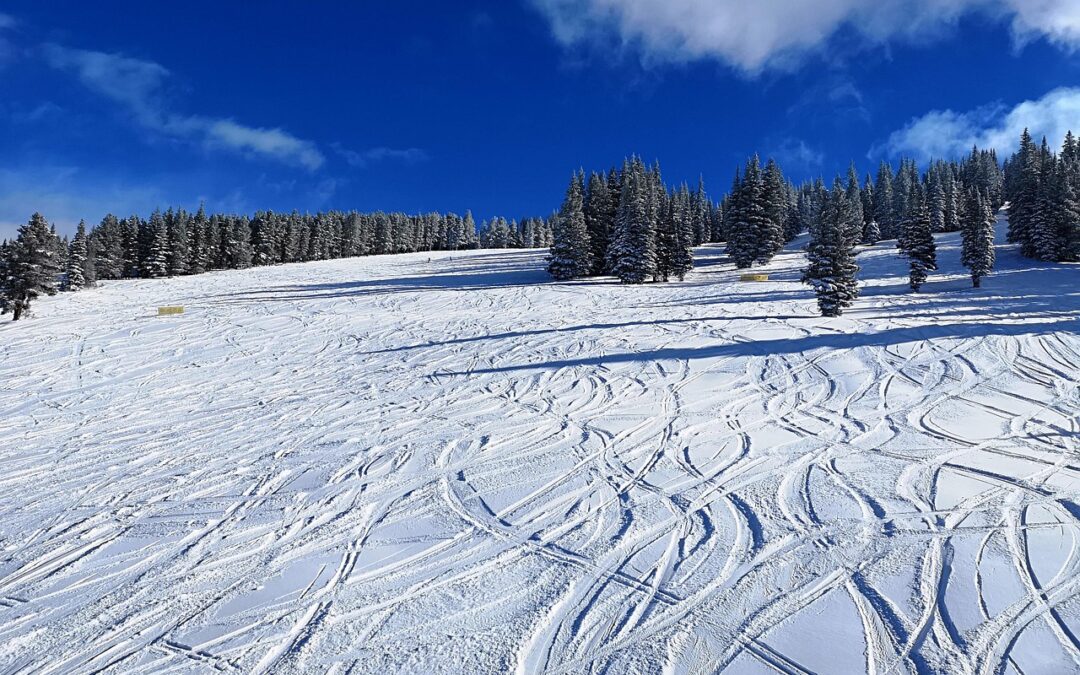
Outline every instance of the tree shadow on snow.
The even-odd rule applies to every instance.
[[[906,343],[936,339],[1034,335],[1080,330],[1080,318],[1065,321],[1015,324],[979,322],[896,328],[870,333],[825,334],[788,339],[757,340],[748,342],[737,342],[692,348],[668,348],[632,353],[610,354],[602,356],[502,366],[447,374],[454,375],[503,373],[530,370],[549,370],[578,366],[602,366],[620,363],[769,355],[802,353],[820,349],[853,349],[861,347],[885,347]]]

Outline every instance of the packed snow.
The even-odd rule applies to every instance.
[[[697,249],[697,269],[683,282],[627,287],[606,279],[553,284],[543,273],[544,251],[437,252],[307,263],[172,279],[116,282],[36,303],[34,318],[0,327],[0,672],[386,672],[451,673],[705,672],[1056,673],[1080,670],[1080,266],[1034,263],[1002,244],[996,273],[973,290],[959,265],[959,234],[938,236],[940,271],[919,295],[907,292],[905,264],[889,241],[860,251],[862,298],[841,319],[820,319],[811,290],[798,282],[805,257],[797,241],[766,267],[770,281],[744,284],[717,245]],[[184,305],[182,316],[155,317],[161,305]]]

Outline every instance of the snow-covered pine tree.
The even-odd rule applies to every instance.
[[[88,262],[87,234],[84,220],[79,222],[76,234],[72,240],[69,249],[69,254],[67,260],[67,275],[65,290],[72,291],[77,291],[87,286],[86,269]]]
[[[693,207],[691,197],[685,185],[679,194],[672,199],[676,206],[673,214],[673,237],[671,253],[670,274],[683,282],[686,274],[694,267],[694,256],[693,251],[696,235],[693,223],[689,215]],[[702,189],[699,183],[699,191]]]
[[[726,242],[725,253],[729,255],[733,255],[733,241],[736,237],[737,223],[740,218],[742,185],[741,168],[737,166],[730,191],[724,198],[722,202],[722,241]]]
[[[188,274],[190,270],[189,262],[190,254],[190,218],[184,209],[175,212],[170,208],[165,215],[168,234],[168,275],[175,276]]]
[[[973,286],[977,288],[981,286],[981,279],[992,271],[995,263],[994,226],[993,212],[990,207],[990,198],[988,193],[983,196],[976,188],[971,188],[966,199],[964,212],[964,221],[961,225],[962,241],[961,263],[970,270]]]
[[[1030,246],[1025,254],[1046,261],[1056,261],[1060,260],[1064,242],[1064,219],[1061,207],[1064,201],[1064,176],[1057,159],[1049,150],[1044,139],[1044,150],[1037,192],[1037,199],[1032,221],[1028,227]]]
[[[94,242],[95,254],[95,274],[97,278],[106,279],[117,279],[122,278],[124,271],[124,253],[122,228],[118,219],[113,214],[107,214],[87,237]]]
[[[868,245],[875,245],[881,238],[881,234],[880,227],[876,218],[876,211],[873,180],[868,171],[865,177],[860,196],[862,205],[864,222],[861,243]]]
[[[589,275],[593,269],[589,237],[584,211],[584,171],[573,174],[556,221],[555,240],[552,245],[548,259],[548,273],[554,278],[561,281]],[[501,242],[505,247],[509,242]]]
[[[146,254],[143,260],[143,276],[150,278],[164,277],[168,275],[169,244],[168,227],[163,214],[159,210],[155,210],[146,226],[145,245]]]
[[[936,233],[945,232],[946,218],[946,197],[940,163],[936,167],[932,165],[927,177],[927,201],[931,222],[931,232]]]
[[[693,246],[701,245],[709,241],[711,235],[709,217],[710,203],[705,188],[703,176],[699,176],[699,181],[696,189],[692,194],[685,218],[689,219],[693,235]]]
[[[862,242],[865,227],[862,194],[859,183],[858,174],[853,161],[849,167],[845,192],[845,205],[848,221],[845,233],[849,240],[852,248]]]
[[[844,185],[838,175],[824,203],[818,224],[814,229],[808,249],[808,266],[803,275],[803,280],[814,287],[821,316],[832,317],[841,315],[844,308],[849,307],[858,296],[857,274],[858,270],[854,255],[854,241],[851,235],[851,216],[853,209]]]
[[[58,289],[58,278],[61,268],[55,248],[56,238],[44,217],[39,213],[34,213],[28,224],[20,227],[16,240],[9,245],[6,266],[6,277],[3,281],[2,291],[7,305],[12,309],[14,320],[18,320],[29,310],[31,302],[42,295],[54,295]]]
[[[903,253],[909,258],[909,282],[913,291],[918,292],[926,280],[929,272],[937,269],[936,262],[936,247],[931,230],[930,214],[925,193],[921,184],[916,182],[907,200],[907,214],[902,224],[904,245]]]
[[[738,207],[737,218],[733,225],[733,229],[728,246],[737,268],[744,269],[751,267],[755,262],[766,262],[772,257],[774,241],[771,224],[766,213],[764,195],[765,189],[758,156],[754,155],[747,163],[737,199]]]
[[[881,239],[895,239],[897,235],[897,224],[893,219],[894,215],[893,206],[895,199],[893,183],[893,174],[891,166],[886,162],[882,161],[879,167],[874,187],[874,218],[878,225]]]
[[[1039,151],[1026,128],[1022,133],[1018,154],[1013,158],[1012,166],[1014,178],[1011,180],[1008,237],[1009,243],[1019,243],[1023,255],[1031,255],[1033,250],[1031,233],[1038,205],[1039,181],[1041,171]]]
[[[760,236],[754,262],[762,264],[769,262],[783,247],[786,241],[784,225],[787,219],[788,200],[787,193],[787,183],[779,166],[773,159],[768,159],[762,178],[762,191],[761,196],[765,219],[760,226]]]
[[[683,218],[683,213],[676,213],[682,209],[678,194],[668,196],[665,192],[660,208],[660,215],[655,232],[656,242],[656,263],[655,280],[665,282],[669,281],[672,273],[676,235],[676,220]]]
[[[956,232],[961,230],[960,213],[962,208],[960,205],[964,200],[960,184],[956,179],[954,171],[950,171],[944,180],[945,194],[944,232]]]
[[[590,274],[595,276],[605,273],[607,250],[614,225],[615,210],[612,206],[612,196],[606,177],[595,172],[590,175],[587,193],[583,210],[589,242],[592,267]]]
[[[608,253],[609,269],[624,284],[642,284],[654,274],[656,264],[654,224],[649,219],[648,205],[650,188],[649,180],[643,163],[635,156],[624,164],[620,189],[620,204],[614,232]]]
[[[1062,253],[1061,260],[1068,262],[1080,262],[1080,149],[1075,138],[1070,131],[1066,138],[1065,147],[1062,154],[1063,170],[1064,176],[1061,197],[1061,212],[1063,231]]]

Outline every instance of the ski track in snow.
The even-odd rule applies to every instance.
[[[770,283],[743,285],[716,245],[698,249],[698,268],[682,283],[625,288],[608,280],[548,283],[540,251],[435,252],[225,272],[167,281],[119,282],[38,303],[35,319],[0,329],[0,672],[471,672],[828,672],[1020,674],[1080,670],[1080,267],[1032,262],[1002,244],[997,273],[974,291],[958,266],[959,235],[940,235],[940,272],[920,295],[906,292],[903,264],[889,242],[860,252],[864,295],[842,319],[819,319],[810,290],[797,283],[804,256],[793,245],[769,265]],[[184,304],[182,317],[154,318],[154,306]]]

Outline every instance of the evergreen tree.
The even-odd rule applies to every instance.
[[[90,262],[88,252],[86,228],[84,220],[79,222],[77,232],[70,245],[67,263],[67,276],[66,289],[70,291],[78,291],[88,285],[93,280],[88,280],[86,270]]]
[[[982,278],[991,272],[995,264],[994,223],[989,194],[982,195],[973,187],[969,192],[964,211],[965,220],[962,224],[962,246],[961,261],[970,271],[974,287],[980,287]]]
[[[164,277],[168,275],[169,242],[168,229],[164,216],[160,211],[155,211],[144,229],[146,234],[143,238],[144,242],[145,254],[142,260],[143,266],[142,272],[144,277],[153,278]]]
[[[606,268],[606,256],[614,223],[614,218],[616,211],[612,204],[612,196],[606,177],[595,172],[590,175],[587,194],[583,209],[590,248],[590,257],[592,265],[591,275],[602,275]]]
[[[190,220],[188,214],[182,209],[175,212],[171,209],[165,214],[168,236],[168,251],[167,262],[168,274],[172,276],[185,275],[190,271],[189,263],[190,253]]]
[[[818,226],[814,228],[808,248],[808,266],[802,279],[814,287],[821,316],[832,317],[841,315],[844,308],[849,307],[859,295],[856,277],[858,270],[854,255],[855,240],[852,236],[851,214],[854,210],[848,192],[838,176],[824,203]]]
[[[930,213],[926,198],[921,185],[916,182],[907,200],[907,213],[902,224],[903,238],[905,242],[903,252],[909,259],[910,275],[910,285],[913,291],[918,292],[926,280],[929,272],[937,269],[936,262],[936,247],[931,230]]]
[[[847,221],[845,234],[850,241],[852,247],[862,242],[865,224],[865,217],[862,204],[862,192],[859,185],[858,173],[853,162],[849,168],[847,183],[845,191],[845,206]]]
[[[636,157],[625,163],[621,176],[619,211],[617,215],[615,228],[608,253],[609,268],[624,284],[642,284],[655,273],[656,261],[654,225],[649,218],[648,206],[650,187],[643,163]]]
[[[694,263],[693,249],[696,236],[694,225],[689,215],[693,207],[690,195],[685,184],[679,194],[671,200],[674,207],[671,214],[672,236],[669,274],[683,281],[687,273],[693,269]],[[699,194],[703,188],[699,183]]]
[[[16,240],[8,246],[6,267],[2,290],[6,305],[12,309],[14,320],[19,320],[30,308],[31,302],[42,295],[54,295],[58,289],[57,279],[61,269],[55,243],[57,239],[44,217],[39,213],[34,213],[27,225],[20,227]]]
[[[881,239],[896,239],[898,227],[894,219],[894,212],[893,207],[895,199],[893,184],[893,175],[891,166],[883,161],[879,166],[874,188],[874,218],[878,225]]]
[[[769,262],[783,247],[786,241],[784,224],[787,220],[788,200],[788,187],[779,165],[771,158],[767,163],[762,179],[762,202],[765,219],[761,226],[758,247],[754,261],[763,264]]]
[[[574,172],[556,222],[555,240],[550,249],[548,272],[557,280],[567,280],[588,275],[594,270],[584,210],[584,173]]]

